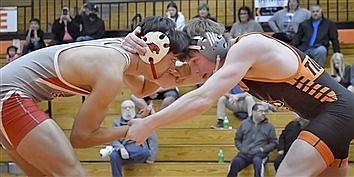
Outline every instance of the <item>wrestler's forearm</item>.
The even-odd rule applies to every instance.
[[[87,135],[87,136],[80,137],[80,140],[76,140],[77,143],[77,141],[82,142],[82,143],[73,145],[74,148],[85,148],[100,145],[105,144],[109,144],[118,139],[124,138],[128,130],[128,126],[121,126],[119,127],[101,127],[94,131],[88,134]]]
[[[143,120],[146,121],[146,125],[154,130],[158,128],[163,127],[179,122],[190,119],[206,111],[213,105],[214,101],[204,93],[199,92],[197,93],[193,91],[186,94],[167,107]]]

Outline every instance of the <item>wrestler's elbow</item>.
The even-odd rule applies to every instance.
[[[70,138],[70,143],[72,144],[73,148],[84,148],[88,147],[88,144],[86,144],[90,141],[88,141],[90,136],[84,133],[82,133],[76,132],[78,133],[72,132]]]

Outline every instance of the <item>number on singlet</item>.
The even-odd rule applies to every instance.
[[[321,66],[312,59],[308,57],[307,56],[308,60],[304,63],[304,66],[314,75],[312,76],[316,76],[316,74],[320,72],[321,68]]]

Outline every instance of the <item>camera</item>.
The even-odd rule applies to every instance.
[[[110,155],[114,150],[115,149],[111,146],[106,146],[105,148],[101,149],[100,149],[99,153],[102,158]]]
[[[63,15],[68,15],[68,9],[63,9],[62,12]]]

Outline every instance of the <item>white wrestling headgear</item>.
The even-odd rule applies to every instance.
[[[145,35],[141,37],[145,42],[148,45],[145,47],[146,51],[144,55],[139,55],[142,60],[146,63],[150,64],[154,79],[157,79],[156,68],[155,70],[154,64],[158,63],[159,62],[166,56],[170,49],[170,41],[167,35],[161,32],[156,31],[158,32],[149,32]]]
[[[199,50],[200,53],[204,56],[211,61],[216,62],[216,66],[215,69],[216,71],[220,63],[220,58],[224,59],[227,53],[228,49],[227,41],[225,39],[221,34],[219,34],[212,32],[206,32],[206,37],[198,36],[193,37],[190,45],[189,48]]]

